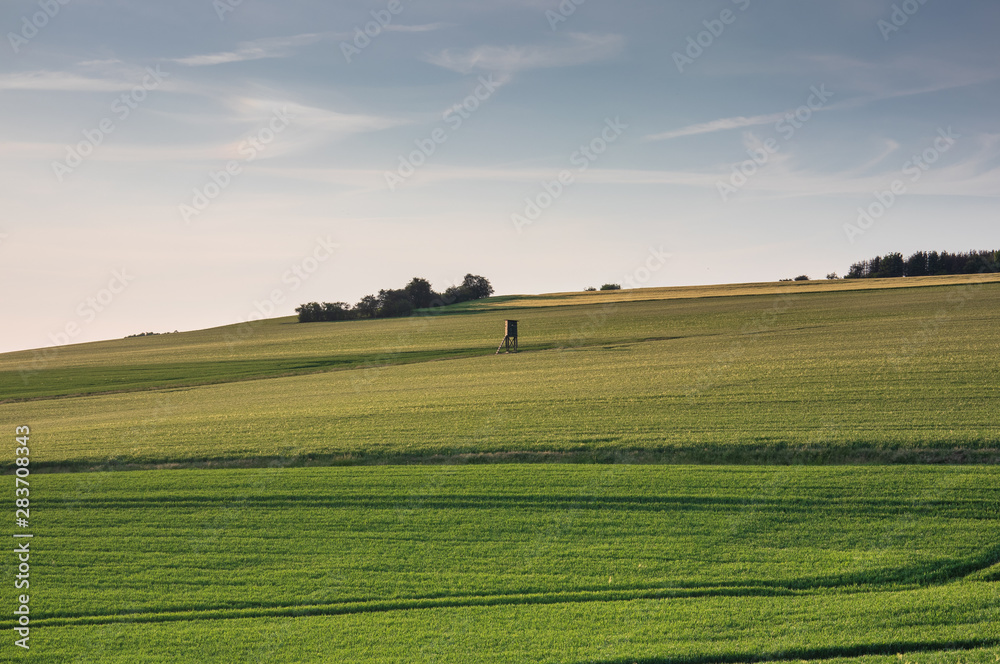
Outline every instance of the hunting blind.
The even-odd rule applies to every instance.
[[[517,352],[518,348],[518,343],[517,320],[505,320],[505,336],[497,350],[496,354],[499,354],[502,349],[506,349],[507,352]]]

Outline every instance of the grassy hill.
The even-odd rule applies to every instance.
[[[813,293],[843,293],[951,286],[955,297],[974,296],[984,284],[1000,282],[1000,274],[916,278],[791,282],[641,289],[496,297],[424,312],[414,318],[328,323],[298,324],[293,316],[176,334],[139,337],[0,354],[0,402],[46,397],[215,383],[256,378],[439,359],[487,355],[494,352],[504,317],[524,318],[525,330],[520,348],[525,351],[602,345],[611,342],[638,342],[667,331],[724,332],[728,323],[755,323],[751,312],[783,306],[784,299]],[[722,319],[719,314],[728,310],[736,316],[749,311],[744,320]],[[852,320],[860,314],[850,306],[839,313]],[[731,297],[728,307],[707,300]],[[913,315],[935,315],[935,311],[914,309]],[[861,306],[866,300],[839,300]],[[892,296],[877,301],[896,302]]]
[[[942,278],[785,283],[499,297],[409,319],[301,324],[289,319],[0,355],[0,421],[31,426],[30,487],[32,661],[43,663],[419,662],[686,663],[774,661],[867,664],[991,663],[1000,661],[1000,469],[970,462],[1000,460],[997,347],[1000,275]],[[504,318],[520,319],[522,353],[494,356]],[[7,580],[19,572],[12,554],[0,563]],[[6,614],[0,628],[11,635],[15,616]]]
[[[1000,285],[993,274],[988,281],[959,277],[848,282],[815,282],[498,298],[423,317],[370,321],[299,324],[288,318],[194,332],[59,347],[39,370],[24,369],[31,352],[0,355],[1,417],[45,431],[47,450],[38,465],[81,467],[130,464],[353,463],[457,458],[528,459],[548,458],[713,461],[983,460],[996,458],[1000,434],[994,411],[1000,391],[995,335]],[[521,320],[521,354],[494,356],[506,316]]]

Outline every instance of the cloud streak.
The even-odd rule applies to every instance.
[[[785,117],[787,111],[753,116],[739,116],[717,119],[712,121],[690,125],[679,129],[645,136],[644,141],[656,141],[669,140],[680,137],[698,135],[703,134],[775,123]]]
[[[778,199],[841,196],[867,196],[874,190],[885,189],[894,178],[900,177],[900,167],[886,163],[886,157],[897,151],[900,147],[890,141],[864,171],[855,168],[829,173],[816,172],[802,167],[792,154],[778,155],[745,188],[744,196],[760,199]],[[947,196],[997,198],[1000,194],[1000,167],[994,165],[1000,152],[1000,134],[970,137],[970,143],[978,143],[979,149],[966,157],[930,170],[906,194],[913,196]],[[622,169],[592,168],[582,173],[573,173],[577,182],[591,185],[650,186],[654,187],[675,186],[684,189],[716,190],[719,181],[729,177],[729,165],[715,169],[701,170]],[[466,182],[533,184],[553,179],[554,168],[540,167],[508,167],[429,165],[422,170],[415,184],[430,187]],[[323,182],[375,192],[382,191],[381,170],[365,168],[321,168],[276,168],[271,174],[294,179]],[[880,162],[885,167],[874,173],[870,168]]]
[[[993,82],[1000,78],[1000,73],[983,68],[969,68],[955,71],[937,62],[915,57],[899,58],[887,63],[874,63],[844,56],[813,56],[807,59],[843,79],[835,88],[839,90],[851,89],[862,91],[860,96],[824,106],[813,111],[852,110],[883,101],[937,93]],[[690,125],[673,130],[647,135],[644,140],[657,141],[775,123],[794,111],[794,110],[751,116],[733,116]]]
[[[238,43],[235,50],[188,56],[170,60],[179,64],[196,67],[207,66],[252,60],[289,57],[293,54],[296,47],[315,43],[329,37],[329,33],[307,33],[291,36],[266,38]]]
[[[624,47],[624,38],[616,34],[599,35],[580,33],[570,33],[562,43],[539,45],[480,46],[470,50],[456,50],[448,49],[426,57],[427,61],[443,68],[466,74],[475,71],[486,71],[512,73],[524,70],[575,66],[608,59],[618,54]]]
[[[434,23],[415,25],[408,25],[390,24],[384,27],[384,30],[389,31],[415,33],[440,30],[452,26],[448,23],[437,22],[439,23]]]
[[[96,92],[117,91],[133,87],[136,83],[110,79],[88,77],[62,71],[31,71],[4,75],[0,76],[0,90],[60,91],[73,92]]]

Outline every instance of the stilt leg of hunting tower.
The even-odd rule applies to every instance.
[[[515,336],[505,336],[503,340],[500,344],[495,354],[499,354],[501,350],[505,350],[508,352],[517,352],[518,348],[518,338]]]

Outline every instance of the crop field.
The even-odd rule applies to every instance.
[[[0,417],[13,443],[14,426],[31,426],[31,653],[15,661],[3,643],[0,661],[77,662],[545,662],[627,664],[776,661],[1000,663],[1000,341],[1000,274],[957,277],[747,285],[493,298],[407,319],[301,324],[285,318],[219,328],[0,355]],[[496,356],[505,317],[520,320],[522,353]],[[16,575],[16,556],[0,557],[7,580]],[[13,614],[3,608],[0,633],[13,634]],[[13,459],[1,459],[12,486]]]
[[[0,359],[4,387],[0,418],[30,423],[47,442],[40,465],[76,467],[202,463],[349,463],[471,455],[571,455],[603,459],[612,454],[671,461],[879,460],[916,461],[990,460],[997,458],[1000,436],[996,407],[1000,393],[997,329],[1000,282],[856,291],[680,298],[484,311],[396,320],[299,324],[283,318],[259,324],[237,341],[238,330],[221,329],[81,345],[55,351],[51,360],[35,372],[23,368],[30,354],[9,354]],[[504,316],[521,319],[521,354],[493,355]]]
[[[953,323],[969,304],[988,312],[997,299],[1000,274],[664,288],[489,298],[431,311],[415,318],[296,325],[294,316],[190,332],[79,344],[47,349],[0,354],[0,401],[191,385],[342,369],[361,368],[493,354],[504,317],[523,318],[521,348],[526,351],[595,347],[610,343],[634,343],[666,336],[681,337],[733,335],[767,332],[805,321],[827,324],[837,322],[865,338],[870,331],[858,327],[876,320],[914,336],[928,316],[942,315]]]
[[[551,662],[629,662],[791,660],[906,654],[908,661],[995,661],[1000,638],[1000,472],[994,467],[770,467],[503,464],[487,466],[390,466],[386,467],[178,470],[39,475],[31,488],[43,497],[39,561],[33,570],[45,610],[36,618],[38,662],[122,662],[140,661]]]

